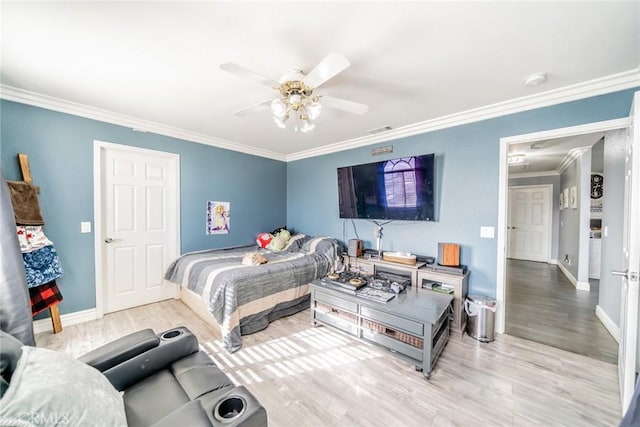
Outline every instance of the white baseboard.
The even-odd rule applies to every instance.
[[[598,304],[595,311],[596,316],[601,322],[609,332],[616,341],[616,342],[620,343],[620,330],[619,328]]]
[[[590,289],[590,284],[587,282],[578,282],[577,280],[572,274],[562,263],[557,264],[559,268],[571,283],[576,289],[589,291]]]
[[[590,283],[588,282],[577,282],[576,287],[579,291],[580,290],[590,291]]]
[[[97,313],[96,308],[89,309],[66,314],[60,315],[63,330],[65,326],[69,326],[97,319]],[[53,330],[51,318],[47,318],[33,321],[34,333],[48,332]]]
[[[556,259],[551,259],[547,262],[549,263],[547,264],[558,265],[558,260]]]

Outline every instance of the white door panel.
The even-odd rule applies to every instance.
[[[527,186],[525,187],[510,187],[509,192],[508,229],[508,258],[547,262],[550,257],[551,229],[551,188],[547,186]]]
[[[162,279],[169,264],[178,254],[177,227],[177,179],[178,165],[177,156],[172,154],[102,143],[100,180],[102,207],[102,229],[103,255],[102,269],[104,306],[102,312],[107,313],[176,297],[176,287]]]
[[[630,115],[631,123],[627,145],[625,189],[624,244],[623,251],[627,268],[625,272],[613,272],[621,277],[622,293],[620,323],[621,337],[618,358],[618,365],[622,411],[625,412],[629,405],[633,394],[637,370],[638,340],[638,307],[639,290],[638,273],[640,269],[640,125],[640,93],[636,91]]]

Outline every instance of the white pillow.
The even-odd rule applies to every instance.
[[[123,401],[121,395],[99,371],[77,360],[66,354],[42,348],[24,346],[9,386],[0,402],[0,426],[37,426],[60,425],[87,426],[95,425],[122,426],[127,425]]]

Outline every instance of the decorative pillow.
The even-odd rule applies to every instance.
[[[294,234],[289,240],[283,249],[292,252],[298,252],[302,247],[307,237],[306,235],[299,233],[298,234]]]
[[[0,426],[62,425],[88,426],[93,425],[126,426],[127,424],[122,396],[99,371],[77,360],[66,354],[41,348],[25,346],[22,350],[22,354],[12,375],[10,384],[0,402]]]

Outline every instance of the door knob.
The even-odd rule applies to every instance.
[[[116,239],[108,237],[104,239],[105,243],[112,243],[122,241],[122,239],[117,239],[116,237]]]
[[[629,281],[637,281],[639,277],[638,273],[636,272],[631,272],[630,273],[628,269],[624,271],[611,270],[611,274],[615,276],[620,276],[625,278]]]

